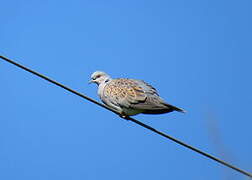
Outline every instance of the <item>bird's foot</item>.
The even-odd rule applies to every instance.
[[[123,113],[122,112],[119,116],[124,119],[126,120],[130,120],[130,117],[127,115]]]

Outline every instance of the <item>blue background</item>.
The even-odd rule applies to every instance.
[[[252,13],[250,0],[234,1],[200,0],[156,1],[130,0],[126,1],[100,0],[87,1],[83,0],[64,1],[34,0],[10,0],[1,2],[0,54],[9,57],[76,90],[98,100],[96,86],[87,84],[93,70],[102,70],[114,77],[123,77],[143,79],[158,89],[161,96],[168,102],[188,110],[187,114],[175,113],[160,115],[139,115],[135,118],[181,140],[229,162],[252,173],[251,110],[252,98],[251,71]],[[123,120],[114,114],[1,60],[0,65],[0,80],[1,84],[0,103],[1,114],[0,123],[0,179],[7,180],[67,180],[130,179],[134,180],[143,179],[147,180],[156,179],[246,179],[243,175],[236,172],[134,124]]]

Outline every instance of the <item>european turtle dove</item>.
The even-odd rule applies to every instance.
[[[124,78],[112,79],[109,75],[104,72],[96,71],[91,76],[90,83],[96,83],[98,86],[98,94],[103,103],[117,112],[124,117],[135,115],[140,113],[147,114],[160,114],[172,112],[172,111],[185,112],[183,109],[176,107],[165,102],[159,96],[155,88],[141,80],[129,79]]]

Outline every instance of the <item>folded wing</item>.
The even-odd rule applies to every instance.
[[[127,79],[113,79],[105,88],[104,95],[109,96],[110,101],[113,101],[110,103],[116,104],[123,108],[127,108],[138,109],[144,111],[141,113],[150,114],[158,114],[171,112],[175,110],[176,111],[184,112],[185,111],[181,109],[169,104],[165,103],[159,96],[155,88],[141,80]]]

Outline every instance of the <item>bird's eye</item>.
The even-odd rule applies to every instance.
[[[96,78],[96,79],[101,77],[101,75],[97,75]]]

